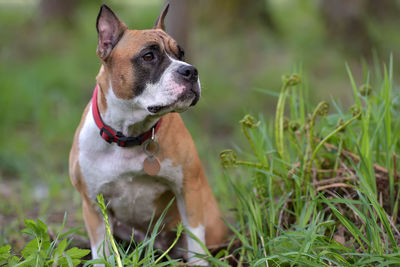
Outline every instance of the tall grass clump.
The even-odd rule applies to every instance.
[[[119,267],[126,266],[176,266],[179,260],[169,258],[168,253],[177,243],[183,231],[183,227],[181,223],[177,224],[176,234],[176,238],[166,251],[161,251],[155,248],[154,245],[157,235],[162,231],[164,218],[168,209],[171,205],[173,201],[170,202],[159,218],[155,222],[151,222],[147,233],[144,240],[140,242],[136,242],[133,238],[133,234],[130,242],[127,246],[123,246],[117,243],[113,236],[108,217],[106,204],[102,195],[97,196],[98,205],[102,213],[105,224],[105,231],[106,229],[105,239],[99,249],[99,254],[104,256],[99,259],[90,260],[85,263],[85,266],[91,266],[95,264],[103,264],[106,266],[115,266]]]
[[[349,68],[346,64],[355,104],[349,110],[345,110],[336,102],[320,102],[314,109],[305,99],[305,91],[309,89],[302,83],[300,74],[283,76],[274,123],[266,122],[262,116],[257,119],[247,114],[239,123],[248,144],[248,149],[243,149],[239,156],[234,150],[223,150],[220,155],[226,178],[230,183],[237,198],[235,213],[237,225],[230,225],[237,241],[231,242],[241,245],[231,252],[236,264],[256,266],[389,266],[400,264],[400,240],[398,211],[400,193],[397,173],[400,128],[398,88],[393,83],[393,62],[391,57],[388,66],[383,66],[383,79],[375,78],[367,71],[362,84],[357,85]],[[250,179],[252,183],[243,183]]]

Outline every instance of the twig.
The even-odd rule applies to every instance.
[[[335,171],[334,169],[320,169],[312,168],[313,171],[319,173],[331,173]]]
[[[282,227],[282,219],[284,210],[287,208],[287,203],[289,202],[285,202],[284,206],[283,207],[280,211],[279,214],[278,223],[278,227]]]
[[[395,231],[400,238],[400,233],[393,221],[391,217],[390,219],[390,217],[385,211],[385,216],[386,214],[387,218],[390,223],[390,224]]]
[[[356,179],[356,177],[355,176],[351,176],[349,177],[337,177],[326,179],[319,181],[314,182],[312,185],[313,186],[319,186],[329,184],[340,182],[347,181],[355,181]]]
[[[238,261],[234,255],[230,254],[221,258],[218,259],[221,261],[223,261],[229,259],[233,259],[237,264],[238,262]]]
[[[267,257],[267,255],[265,249],[265,245],[264,240],[261,234],[260,235],[259,234],[262,245],[263,249],[263,253],[266,259]],[[266,267],[270,267],[269,266],[267,258],[265,261],[266,265]]]
[[[395,153],[393,151],[393,172],[395,181],[396,183],[398,179],[397,170],[397,162],[396,157],[397,157]]]
[[[360,157],[357,155],[347,150],[343,149],[342,150],[342,155],[344,155],[350,158],[355,162],[353,163],[357,163],[360,161]],[[375,164],[373,164],[375,171],[381,172],[385,174],[388,174],[389,172],[387,169],[379,165]],[[324,143],[324,146],[329,150],[331,149],[338,150],[338,147],[334,145],[328,143]],[[316,139],[314,140],[318,141],[321,139]]]
[[[333,136],[339,132],[352,122],[358,118],[361,114],[361,112],[359,113],[348,120],[338,127],[333,131],[327,135],[324,139],[321,140],[313,151],[309,162],[308,165],[307,173],[309,173],[311,168],[312,163],[316,157],[317,154],[323,145]],[[309,139],[312,140],[312,138]]]
[[[348,184],[342,183],[334,183],[336,184],[332,184],[318,187],[317,190],[318,191],[322,191],[329,188],[340,187],[345,187],[352,188],[353,186]]]

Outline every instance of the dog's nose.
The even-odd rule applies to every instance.
[[[198,72],[196,68],[190,65],[181,65],[177,70],[178,73],[182,75],[185,79],[191,82],[196,82],[198,79]]]

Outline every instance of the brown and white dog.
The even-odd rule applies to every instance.
[[[97,92],[87,106],[75,135],[70,155],[70,176],[73,184],[80,194],[82,199],[84,221],[89,234],[93,259],[101,256],[99,248],[104,240],[105,229],[103,219],[95,203],[97,194],[103,194],[109,210],[114,235],[124,238],[129,237],[133,228],[136,234],[147,230],[154,212],[157,219],[170,201],[176,198],[166,215],[164,231],[157,241],[161,248],[167,248],[175,236],[172,230],[179,221],[201,241],[208,246],[222,243],[227,231],[211,189],[206,178],[193,141],[178,112],[183,112],[198,101],[201,89],[197,71],[194,67],[183,61],[183,51],[177,44],[164,30],[164,19],[168,9],[168,5],[164,8],[152,30],[129,30],[106,5],[102,5],[97,20],[98,42],[97,53],[101,60],[102,65],[97,76]],[[141,139],[156,129],[155,140],[159,145],[158,157],[160,169],[155,171],[156,175],[150,175],[144,171],[143,164],[147,157]],[[200,245],[193,239],[187,236],[186,241],[182,246],[189,252],[186,256],[190,263],[205,265],[205,261],[195,261],[194,254],[204,252]],[[116,135],[103,129],[99,129],[99,119],[109,129],[119,131]],[[120,145],[121,140],[128,144]]]

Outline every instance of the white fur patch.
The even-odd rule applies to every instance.
[[[189,264],[200,265],[208,265],[206,261],[195,257],[196,254],[205,254],[205,252],[201,246],[198,241],[193,239],[188,236],[187,238],[188,252],[188,256]],[[188,226],[187,229],[188,230],[193,234],[205,245],[205,228],[204,226],[200,224],[200,225],[194,228]]]
[[[167,158],[168,159],[164,159],[161,163],[161,168],[160,173],[157,175],[163,177],[174,187],[174,192],[176,191],[180,192],[182,191],[183,181],[183,173],[182,168],[180,165],[176,166],[174,166],[172,160]]]
[[[103,249],[107,257],[108,256],[110,255],[108,247],[105,243],[105,226],[106,225],[102,224],[98,227],[97,231],[97,235],[99,238],[98,242],[96,243],[91,244],[91,248],[92,258],[95,259],[102,258],[103,256]],[[105,244],[105,247],[102,246],[104,246]]]
[[[185,202],[181,193],[177,193],[176,196],[177,204],[181,219],[182,223],[188,231],[189,231],[193,234],[205,245],[205,227],[201,224],[194,228],[190,226],[187,215]],[[186,236],[188,255],[187,253],[188,259],[188,265],[199,265],[204,266],[208,265],[207,261],[194,257],[196,253],[199,254],[205,254],[205,252],[199,243],[188,235]]]
[[[107,106],[108,107],[105,116],[102,118],[104,122],[114,128],[115,130],[120,131],[127,136],[131,136],[138,135],[148,130],[158,119],[156,117],[153,121],[149,121],[149,125],[138,125],[143,123],[150,114],[146,106],[141,105],[135,98],[128,100],[118,98],[115,94],[110,83],[110,87],[106,96]],[[137,125],[137,128],[135,132],[129,130],[133,125]]]

